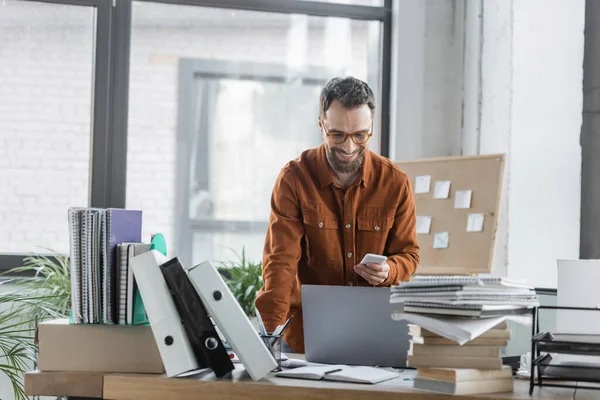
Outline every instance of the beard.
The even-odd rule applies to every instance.
[[[357,158],[352,161],[344,161],[337,157],[335,153],[341,153],[341,149],[337,148],[332,148],[326,145],[326,153],[327,159],[330,165],[335,172],[340,173],[348,173],[352,174],[357,172],[360,168],[364,159],[364,154],[366,150],[366,147],[361,147],[357,150],[358,154]]]

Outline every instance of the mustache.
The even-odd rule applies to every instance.
[[[341,149],[339,148],[331,148],[331,151],[342,154],[347,155],[363,154],[366,149],[365,147],[361,147],[352,153],[347,153]]]

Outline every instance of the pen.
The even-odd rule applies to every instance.
[[[267,336],[267,332],[262,319],[260,313],[257,308],[255,308],[255,312],[259,326],[260,334],[263,336]]]
[[[326,371],[325,370],[324,375],[328,375],[334,373],[342,371],[342,370],[340,367],[339,369],[329,370],[331,371]]]

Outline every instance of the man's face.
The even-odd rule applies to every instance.
[[[358,137],[371,134],[372,120],[371,110],[365,105],[351,109],[344,108],[340,102],[335,100],[327,110],[324,118],[319,120],[319,125],[323,134],[327,157],[330,166],[338,173],[354,173],[358,171],[363,161],[368,142],[356,144],[350,136],[342,143],[335,143],[345,134],[362,134]]]

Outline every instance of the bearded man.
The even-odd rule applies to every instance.
[[[268,332],[273,332],[277,326],[294,316],[284,334],[283,351],[304,353],[304,344],[301,299],[301,284],[365,286],[390,286],[409,279],[416,270],[419,261],[414,200],[409,177],[394,163],[368,149],[368,144],[373,134],[375,102],[373,92],[365,82],[351,77],[333,79],[321,90],[318,123],[324,142],[317,148],[306,150],[296,159],[287,163],[282,169],[275,183],[271,199],[271,210],[263,257],[263,286],[257,296],[255,304]],[[380,264],[359,264],[367,252],[387,256],[387,261]]]

